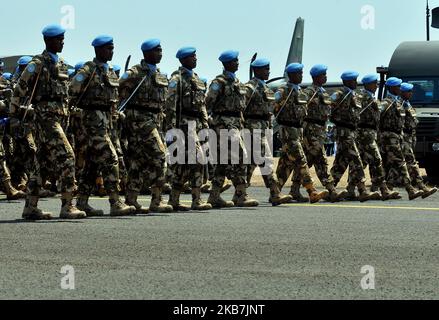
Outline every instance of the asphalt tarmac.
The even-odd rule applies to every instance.
[[[405,192],[403,200],[384,202],[347,202],[335,204],[324,203],[316,205],[294,204],[273,208],[267,203],[268,191],[263,188],[251,188],[250,193],[262,202],[260,207],[253,209],[231,209],[198,213],[172,214],[118,218],[105,217],[76,221],[54,220],[47,222],[25,222],[20,219],[24,201],[12,202],[0,201],[0,299],[219,299],[269,299],[439,299],[439,193],[425,200],[408,201]],[[60,199],[41,200],[41,208],[59,215]],[[107,199],[93,198],[91,202],[95,207],[110,211]],[[68,271],[61,272],[64,265],[74,267]],[[145,196],[141,202],[148,206],[149,197]],[[68,278],[72,290],[65,290]],[[231,199],[232,194],[228,192],[224,198]],[[190,200],[189,196],[184,196],[185,202]]]

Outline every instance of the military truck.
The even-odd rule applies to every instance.
[[[425,168],[430,179],[439,181],[439,57],[439,41],[413,41],[411,42],[404,42],[398,46],[393,55],[387,70],[384,68],[378,71],[382,74],[386,72],[388,77],[397,77],[414,85],[414,94],[411,102],[416,111],[419,122],[417,130],[417,142],[415,153],[421,167]],[[385,94],[384,90],[380,90],[381,95]]]

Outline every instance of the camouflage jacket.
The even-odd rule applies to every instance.
[[[161,73],[159,69],[154,72],[150,68],[146,62],[143,59],[140,64],[134,66],[123,75],[120,80],[120,97],[121,101],[128,99],[144,78],[145,80],[127,105],[127,110],[132,109],[140,111],[146,111],[157,114],[164,111],[167,92],[169,83],[166,74]]]
[[[198,129],[208,128],[208,118],[205,99],[206,85],[195,72],[190,73],[186,68],[180,67],[179,70],[173,73],[170,80],[166,102],[166,128],[167,130],[185,125],[190,121],[196,121],[198,125]]]
[[[104,64],[95,59],[86,63],[77,73],[70,83],[71,104],[83,109],[90,110],[112,111],[115,107],[118,101],[118,78],[111,65]]]
[[[379,126],[380,118],[380,112],[379,103],[377,99],[373,95],[373,94],[365,90],[360,91],[361,99],[361,107],[359,124],[358,125],[360,129],[368,129],[377,131]]]
[[[313,85],[303,90],[303,93],[306,95],[308,103],[307,108],[307,116],[305,121],[309,123],[314,123],[318,122],[318,125],[325,126],[329,118],[331,111],[331,106],[332,102],[329,95],[321,88]]]
[[[356,92],[346,87],[341,90],[336,90],[331,97],[333,102],[333,106],[331,112],[331,121],[335,124],[337,129],[337,134],[341,129],[346,130],[356,130],[357,125],[360,119],[361,101],[359,97]]]
[[[266,84],[255,78],[254,78],[245,85],[247,89],[246,100],[246,107],[243,114],[245,121],[245,127],[251,129],[259,129],[264,130],[272,127],[272,123],[271,119],[273,114],[273,105],[275,101],[273,92]]]
[[[243,116],[242,114],[246,106],[246,100],[247,90],[246,86],[239,81],[239,79],[230,77],[225,71],[223,74],[217,76],[212,82],[206,97],[206,101],[208,112],[212,114],[213,122],[217,127],[219,125],[230,128],[243,129]]]
[[[68,73],[67,75],[68,66],[61,57],[56,63],[52,58],[48,52],[44,51],[41,55],[34,56],[32,60],[23,72],[14,89],[14,94],[11,100],[11,113],[14,114],[19,108],[21,103],[29,99],[35,86],[35,92],[33,98],[30,102],[37,111],[49,112],[61,115],[68,115]]]
[[[12,94],[12,83],[4,78],[0,77],[0,118],[2,118],[7,117],[7,116],[9,112],[9,106]]]
[[[381,102],[380,109],[381,109],[380,124],[380,130],[383,132],[391,132],[398,135],[402,135],[403,130],[405,122],[405,112],[401,100],[390,95]]]
[[[405,101],[404,100],[403,105],[405,112],[405,119],[404,128],[403,130],[405,135],[409,135],[414,136],[416,135],[416,129],[418,125],[419,121],[417,118],[416,111],[412,106],[409,101]]]

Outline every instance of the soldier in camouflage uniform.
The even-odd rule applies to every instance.
[[[150,205],[149,212],[173,212],[173,207],[162,202],[162,190],[165,182],[166,168],[166,148],[161,135],[164,108],[168,85],[168,80],[166,75],[160,72],[157,66],[162,60],[162,48],[159,39],[151,39],[144,42],[141,47],[144,58],[140,64],[134,66],[123,75],[120,80],[120,99],[126,101],[126,127],[128,139],[128,153],[127,157],[129,170],[128,175],[126,203],[137,207],[137,212],[147,214],[148,210],[140,205],[137,199],[146,179],[151,188],[152,199]]]
[[[424,192],[422,197],[426,198],[437,192],[437,188],[430,188],[425,184],[420,171],[418,163],[415,156],[414,151],[416,144],[416,129],[419,122],[416,115],[416,110],[409,104],[413,94],[413,84],[405,83],[401,83],[401,97],[403,101],[403,107],[405,111],[405,121],[403,131],[403,136],[402,149],[411,181],[414,186]]]
[[[372,193],[368,192],[365,185],[365,175],[356,140],[357,139],[356,130],[360,117],[361,101],[356,92],[357,84],[358,72],[352,71],[346,71],[341,76],[344,86],[341,90],[337,90],[331,97],[333,104],[331,115],[331,120],[335,125],[335,134],[337,145],[337,152],[333,166],[331,170],[331,174],[334,180],[334,185],[338,184],[348,167],[350,167],[350,173],[349,177],[351,184],[357,187],[360,194],[359,199],[362,203],[369,200],[381,200],[380,194],[376,192]],[[343,193],[340,197],[342,199]]]
[[[247,89],[237,78],[235,74],[239,67],[239,63],[238,59],[239,53],[236,51],[227,51],[222,53],[219,59],[223,64],[224,68],[224,72],[213,80],[208,91],[206,101],[208,109],[212,116],[212,127],[216,131],[218,156],[221,157],[221,130],[228,131],[228,143],[239,143],[238,155],[233,153],[229,145],[227,157],[228,164],[223,164],[218,161],[215,170],[215,174],[212,183],[212,189],[208,202],[215,208],[220,208],[236,206],[239,207],[254,207],[259,205],[258,201],[249,198],[247,193],[246,166],[243,162],[243,157],[246,150],[241,135],[241,131],[243,128],[243,112],[245,108]],[[235,189],[234,201],[226,201],[221,198],[221,190],[224,184],[226,176],[233,182]],[[232,158],[236,159],[239,164],[232,164]],[[212,148],[216,147],[211,145]]]
[[[389,190],[386,183],[382,159],[377,142],[377,134],[380,118],[379,102],[375,97],[375,93],[378,87],[378,79],[377,75],[367,75],[361,80],[364,86],[364,90],[360,91],[361,101],[361,107],[360,116],[357,133],[357,143],[364,169],[368,164],[371,178],[373,184],[379,186],[381,193],[381,197],[383,201],[391,199],[401,199],[398,192]],[[347,188],[347,194],[344,198],[347,200],[358,200],[355,191],[355,185],[350,178]],[[355,174],[350,166],[349,178]]]
[[[110,137],[111,123],[111,113],[118,103],[118,78],[108,62],[112,60],[114,47],[113,37],[103,35],[94,39],[91,45],[95,48],[96,58],[92,61],[86,62],[84,66],[80,68],[70,85],[70,90],[72,97],[71,104],[82,109],[82,123],[88,138],[87,157],[85,161],[85,166],[79,178],[78,200],[77,205],[90,216],[103,216],[103,211],[92,208],[88,203],[89,197],[95,186],[95,179],[98,172],[102,172],[105,186],[111,207],[110,216],[122,216],[129,215],[135,212],[135,208],[125,205],[120,198],[119,193],[120,189],[119,182],[119,164],[115,148]]]
[[[39,191],[42,185],[39,165],[44,159],[61,179],[62,205],[60,217],[68,219],[86,218],[85,212],[79,210],[72,204],[73,194],[76,188],[75,177],[75,157],[71,146],[61,125],[68,116],[68,85],[67,64],[56,55],[63,50],[65,29],[58,25],[50,25],[44,28],[43,32],[46,49],[41,55],[34,56],[32,60],[23,72],[14,90],[14,95],[11,102],[11,116],[21,121],[32,114],[28,107],[21,107],[22,100],[29,96],[29,103],[33,104],[36,128],[37,152],[38,160],[33,162],[34,166],[29,182],[26,203],[23,213],[23,218],[33,220],[50,219],[51,215],[38,209]]]
[[[258,166],[254,158],[253,150],[258,142],[261,153],[260,156],[261,160],[265,158],[265,165],[267,165],[267,160],[272,162],[273,160],[266,136],[266,130],[272,130],[272,120],[274,100],[274,93],[267,85],[265,81],[269,79],[270,71],[270,62],[266,59],[257,59],[251,65],[255,76],[246,84],[247,92],[246,108],[244,112],[244,117],[245,121],[244,128],[250,130],[252,143],[251,148],[247,149],[247,154],[251,159],[251,164],[247,166],[247,182],[250,184],[254,171]],[[269,173],[262,172],[262,176],[266,187],[270,190],[270,196],[269,201],[274,206],[291,202],[293,197],[282,195],[280,191],[279,182],[273,171],[272,166],[263,170],[270,170]],[[255,129],[260,131],[259,137],[255,140]]]
[[[380,134],[381,146],[383,153],[383,157],[386,161],[385,166],[388,170],[387,175],[387,181],[390,189],[392,189],[391,185],[401,182],[408,193],[410,201],[423,196],[423,191],[417,190],[412,186],[403,152],[403,130],[405,122],[405,112],[399,96],[401,92],[400,87],[402,80],[397,78],[392,77],[387,80],[386,84],[388,91],[387,97],[382,102],[380,106],[381,110],[380,123]]]
[[[313,85],[303,90],[307,101],[307,115],[305,119],[304,130],[304,147],[309,167],[314,166],[318,177],[323,185],[329,192],[328,200],[334,202],[338,201],[338,194],[335,188],[334,182],[328,171],[328,163],[325,155],[324,144],[326,137],[326,123],[328,122],[331,110],[331,106],[332,102],[330,97],[322,86],[327,82],[327,67],[323,65],[315,65],[310,72],[313,79]]]
[[[303,95],[300,87],[303,77],[303,65],[299,63],[292,63],[286,69],[289,78],[289,82],[278,89],[275,95],[276,102],[275,107],[275,112],[276,120],[280,127],[280,137],[282,144],[282,152],[277,170],[277,175],[281,189],[285,184],[292,172],[294,172],[293,176],[299,181],[298,187],[292,186],[290,194],[295,201],[299,201],[302,198],[299,191],[301,183],[306,188],[310,196],[307,200],[313,203],[320,201],[323,197],[328,195],[324,192],[319,194],[314,186],[313,180],[311,177],[305,154],[303,150],[303,122],[306,116],[306,96]]]
[[[169,203],[174,209],[174,211],[203,210],[208,210],[213,209],[211,205],[203,202],[201,199],[201,187],[203,183],[204,166],[202,161],[198,159],[197,155],[203,155],[200,142],[197,134],[200,130],[209,128],[207,112],[205,102],[205,85],[193,70],[197,65],[196,49],[192,47],[184,47],[179,50],[176,56],[180,61],[182,65],[179,70],[173,73],[170,81],[166,104],[166,127],[168,131],[174,128],[181,129],[185,136],[176,138],[185,141],[185,164],[175,164],[173,168],[173,173],[172,188]],[[189,179],[191,183],[193,201],[191,208],[185,206],[180,203],[180,195],[183,191],[184,185]],[[195,150],[189,150],[188,145],[189,135],[196,146]],[[189,154],[193,155],[197,163],[193,164],[188,163]],[[194,130],[189,131],[189,124],[191,123],[195,126]]]

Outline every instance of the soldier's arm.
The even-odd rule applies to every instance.
[[[34,59],[28,65],[23,72],[20,78],[15,86],[12,98],[11,97],[10,112],[11,116],[19,116],[20,108],[21,105],[26,99],[30,98],[34,86],[39,74],[41,73],[42,66],[42,62],[40,60]]]
[[[127,99],[131,95],[135,88],[136,87],[135,80],[137,77],[137,72],[133,69],[131,69],[126,71],[122,76],[119,81],[119,97],[121,101]]]
[[[71,97],[70,105],[76,105],[78,102],[78,100],[84,92],[86,86],[90,79],[89,79],[93,71],[91,66],[87,64],[81,68],[72,80],[69,87],[70,99]]]
[[[276,91],[274,95],[275,99],[274,106],[274,113],[276,117],[281,110],[281,109],[285,102],[286,98],[286,90],[283,86]]]
[[[166,117],[165,122],[166,120],[165,130],[169,130],[176,127],[177,117],[176,112],[177,114],[178,92],[180,81],[178,74],[171,77],[166,97],[165,109]]]
[[[219,98],[222,88],[222,84],[217,80],[213,80],[208,91],[206,99],[207,112],[210,114],[213,110],[215,104]]]

